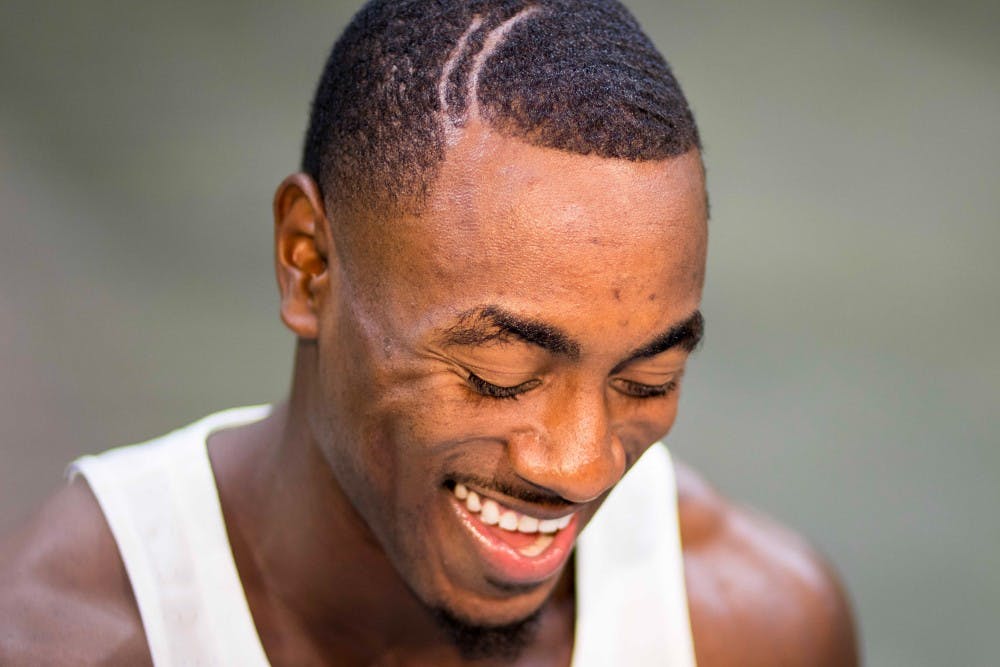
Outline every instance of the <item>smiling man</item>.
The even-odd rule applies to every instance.
[[[0,550],[0,662],[7,664],[403,665],[498,664],[565,665],[853,665],[857,662],[849,612],[834,576],[800,540],[763,517],[728,504],[657,444],[674,423],[687,358],[702,336],[701,299],[707,240],[707,204],[698,133],[684,97],[664,60],[621,5],[599,0],[420,0],[369,3],[333,48],[314,100],[301,171],[284,180],[275,195],[275,256],[283,320],[298,340],[291,396],[282,404],[223,412],[156,440],[77,461],[71,482]]]

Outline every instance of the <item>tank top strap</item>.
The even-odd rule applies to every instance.
[[[611,493],[579,539],[576,554],[576,594],[577,616],[572,667],[603,667],[609,665],[665,665],[671,667],[694,667],[695,660],[686,593],[680,536],[676,479],[669,450],[658,442],[646,452]]]
[[[153,441],[80,458],[70,466],[69,475],[83,474],[96,497],[115,538],[139,607],[153,662],[156,667],[179,665],[239,665],[243,667],[265,667],[269,664],[257,634],[232,555],[214,477],[206,449],[206,440],[213,431],[256,421],[268,415],[269,406],[256,406],[220,412]]]

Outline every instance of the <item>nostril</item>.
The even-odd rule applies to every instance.
[[[586,503],[598,498],[619,481],[625,470],[625,453],[616,443],[595,452],[569,447],[540,447],[520,448],[512,445],[510,454],[512,467],[521,478],[535,486],[546,489],[571,503]]]

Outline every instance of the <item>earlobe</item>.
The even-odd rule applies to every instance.
[[[328,222],[319,189],[311,177],[303,173],[296,173],[285,179],[277,189],[274,200],[275,240],[275,265],[281,302],[280,307],[281,317],[288,328],[301,338],[314,340],[318,334],[320,306],[325,299],[329,283],[329,261],[332,256]]]

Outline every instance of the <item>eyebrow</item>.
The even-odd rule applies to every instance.
[[[668,350],[679,347],[687,352],[692,352],[702,340],[704,329],[704,319],[700,311],[697,310],[683,321],[675,325],[646,344],[630,353],[627,358],[617,365],[613,372],[617,372],[633,361],[640,359],[651,358]]]
[[[574,360],[580,358],[580,344],[556,327],[541,321],[516,315],[498,306],[489,305],[475,308],[462,314],[457,324],[444,331],[443,339],[444,345],[480,345],[513,337]],[[683,321],[675,325],[645,345],[633,351],[614,369],[616,373],[633,360],[653,357],[677,346],[688,352],[693,351],[703,339],[704,321],[701,311],[696,311]]]
[[[443,338],[445,344],[456,345],[480,345],[513,337],[542,348],[550,352],[576,360],[580,355],[580,344],[559,329],[545,322],[520,316],[494,305],[475,308],[461,315],[458,323],[445,331]]]

